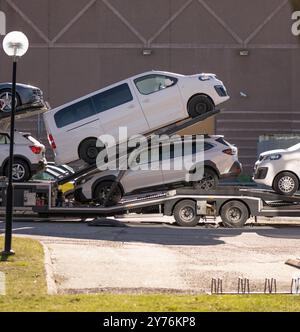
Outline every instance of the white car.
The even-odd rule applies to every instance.
[[[76,160],[81,159],[90,164],[94,164],[99,151],[96,147],[97,137],[107,134],[112,135],[117,143],[122,141],[119,137],[119,127],[127,127],[128,138],[137,134],[144,134],[178,121],[191,117],[193,118],[213,110],[217,106],[230,98],[223,83],[213,74],[200,74],[188,76],[160,71],[151,71],[127,79],[49,111],[44,114],[44,120],[48,135],[48,140],[55,154],[56,164],[67,164]]]
[[[292,196],[295,192],[299,190],[300,168],[300,143],[287,149],[281,149],[269,151],[262,153],[259,158],[255,165],[255,169],[254,180],[256,183],[265,185],[273,188],[273,190],[280,194],[288,196]]]
[[[111,198],[110,204],[116,204],[126,194],[142,192],[146,192],[169,188],[170,189],[183,185],[190,186],[203,191],[210,191],[216,189],[220,179],[231,177],[236,177],[242,173],[242,166],[238,159],[238,149],[234,146],[224,140],[223,136],[207,136],[204,141],[202,151],[195,150],[194,145],[191,152],[194,156],[199,153],[199,156],[202,161],[198,163],[191,163],[189,169],[183,168],[179,170],[163,168],[170,161],[175,163],[182,160],[182,156],[187,156],[187,154],[182,155],[182,144],[174,144],[174,152],[164,154],[163,150],[162,152],[152,155],[151,162],[155,162],[159,161],[159,166],[153,170],[147,168],[136,170],[129,169],[119,183],[116,182],[119,171],[108,170],[101,172],[98,169],[77,179],[76,182],[75,199],[79,202],[94,201],[102,205],[105,201],[113,185],[115,191]],[[147,148],[136,157],[141,160],[143,155],[149,156],[149,149]],[[202,172],[200,177],[195,176],[197,171]]]
[[[45,154],[45,146],[39,142],[28,133],[15,132],[14,158],[13,173],[13,182],[25,182],[29,180],[33,175],[40,171],[44,168],[46,163]],[[8,174],[9,153],[10,149],[10,135],[3,131],[0,135],[0,176],[7,176]]]

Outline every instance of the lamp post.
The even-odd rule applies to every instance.
[[[13,207],[13,176],[14,154],[14,144],[15,122],[16,94],[16,84],[17,62],[18,58],[22,57],[27,51],[29,47],[29,43],[27,38],[24,33],[18,31],[14,31],[7,34],[3,41],[3,48],[6,54],[13,59],[12,91],[11,110],[11,117],[10,140],[10,151],[8,169],[8,182],[6,200],[6,213],[5,236],[5,247],[2,253],[3,256],[9,256],[14,254],[12,247],[12,229]]]

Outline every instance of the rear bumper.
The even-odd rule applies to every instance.
[[[47,163],[46,159],[44,159],[40,161],[36,164],[32,164],[31,167],[31,174],[33,175],[39,172],[44,170],[47,164]]]
[[[236,161],[232,166],[229,172],[225,174],[221,174],[220,177],[220,179],[225,179],[237,177],[242,173],[243,169],[242,164],[240,162]]]

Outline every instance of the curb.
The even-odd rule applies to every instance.
[[[42,244],[44,251],[44,260],[46,276],[47,290],[49,295],[54,295],[58,294],[57,286],[55,282],[55,280],[52,262],[51,261],[51,255],[49,250],[47,246],[43,243]]]

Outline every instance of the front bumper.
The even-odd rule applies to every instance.
[[[275,176],[277,175],[279,170],[278,169],[274,167],[274,163],[266,162],[257,162],[255,166],[254,171],[253,180],[258,184],[265,185],[269,187],[272,187]]]
[[[262,180],[266,179],[266,178],[268,174],[269,168],[267,167],[259,167],[256,169],[255,170],[253,179],[256,180]]]

